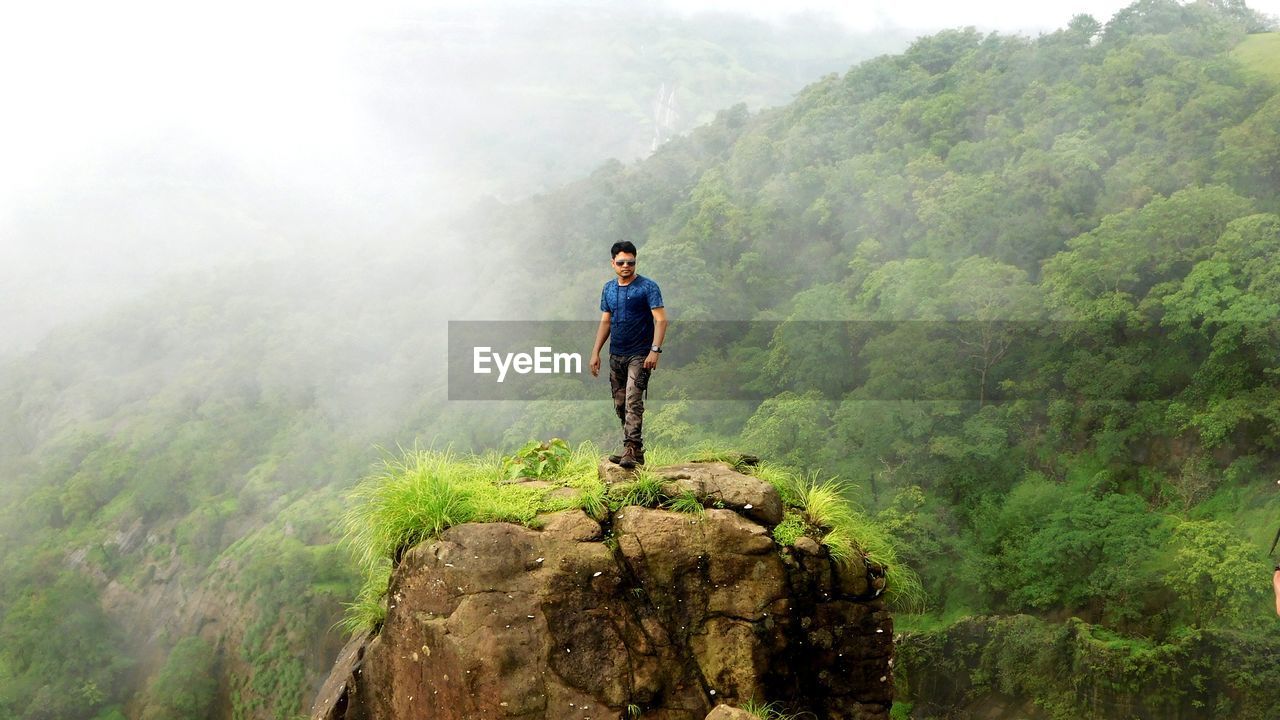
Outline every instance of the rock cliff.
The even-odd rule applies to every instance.
[[[892,622],[883,602],[884,569],[859,560],[836,564],[820,544],[802,536],[793,546],[779,547],[769,532],[783,517],[783,506],[774,487],[722,463],[693,463],[649,470],[662,480],[663,496],[694,495],[707,508],[698,513],[632,505],[592,516],[575,509],[540,516],[537,529],[506,523],[463,523],[403,553],[390,580],[387,617],[380,629],[351,639],[312,708],[315,720],[514,718],[540,720],[627,718],[702,720],[719,705],[774,704],[787,712],[833,720],[887,719],[892,697]],[[605,462],[599,471],[606,482],[625,480],[625,471]]]

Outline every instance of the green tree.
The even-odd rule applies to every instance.
[[[915,484],[928,488],[934,488],[941,479],[936,467],[924,450],[937,427],[945,427],[948,419],[960,413],[956,402],[862,399],[859,392],[846,394],[834,411],[828,454],[846,477],[868,478],[874,501],[878,501],[888,492]]]
[[[1084,614],[1090,619],[1126,626],[1142,626],[1149,602],[1158,601],[1161,588],[1159,561],[1169,533],[1161,517],[1152,513],[1141,499],[1131,495],[1109,494],[1098,497],[1034,476],[1015,487],[999,507],[990,511],[983,519],[979,533],[990,559],[984,573],[984,585],[993,593],[998,605],[1015,611],[1044,610],[1060,607]]]
[[[1229,222],[1252,212],[1253,202],[1223,187],[1183,189],[1167,198],[1156,198],[1141,208],[1106,217],[1096,229],[1069,241],[1067,250],[1046,261],[1043,282],[1047,290],[1049,306],[1064,319],[1107,322],[1118,321],[1141,322],[1138,306],[1154,288],[1160,295],[1168,289],[1167,282],[1183,277],[1197,261],[1210,255],[1213,240],[1219,237]]]
[[[818,390],[828,397],[838,397],[854,387],[859,379],[853,359],[855,341],[862,330],[854,320],[854,308],[841,287],[835,284],[823,284],[798,293],[793,299],[791,315],[777,327],[769,344],[769,355],[764,371],[778,387],[797,391]]]
[[[950,319],[955,320],[953,333],[961,353],[965,356],[961,363],[972,371],[977,388],[979,406],[984,405],[994,382],[999,379],[1002,362],[1006,364],[1020,336],[1025,337],[1026,323],[1040,320],[1043,312],[1039,288],[1030,284],[1024,271],[989,259],[975,256],[965,259],[954,268],[951,276],[938,292],[945,300],[944,311]]]
[[[821,450],[824,446],[830,421],[828,403],[817,390],[799,394],[787,391],[764,401],[749,419],[743,432],[744,442],[764,456],[797,466],[810,466],[821,460]]]
[[[151,681],[146,692],[146,704],[142,716],[143,720],[167,720],[171,719],[202,720],[212,716],[216,699],[217,687],[217,660],[212,646],[206,641],[198,637],[189,637],[181,639],[170,653],[162,669]]]
[[[1210,257],[1196,264],[1174,291],[1161,300],[1165,312],[1161,323],[1176,336],[1201,341],[1206,351],[1190,385],[1170,411],[1183,427],[1194,428],[1207,448],[1218,446],[1241,429],[1248,430],[1241,440],[1271,448],[1280,425],[1280,386],[1267,374],[1280,363],[1280,330],[1276,326],[1280,311],[1280,215],[1262,214],[1234,220],[1220,236]]]
[[[1280,95],[1274,95],[1243,122],[1222,132],[1222,146],[1216,158],[1218,176],[1229,182],[1241,192],[1274,203],[1280,200]]]
[[[0,667],[7,668],[10,676],[6,685],[10,688],[0,706],[19,718],[43,718],[86,719],[124,695],[124,676],[131,663],[120,631],[101,610],[94,586],[74,572],[37,568],[21,577],[26,592],[11,599],[0,623]]]
[[[1267,587],[1261,580],[1268,576],[1268,567],[1251,544],[1235,535],[1226,523],[1209,520],[1182,521],[1175,529],[1173,564],[1164,577],[1196,625],[1237,626],[1250,612],[1258,612]]]

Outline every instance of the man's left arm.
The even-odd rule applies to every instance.
[[[653,346],[661,347],[665,337],[665,333],[667,326],[667,321],[664,307],[656,307],[651,309],[654,321],[654,329]],[[660,354],[651,350],[645,360],[643,365],[647,369],[655,369],[660,358]]]

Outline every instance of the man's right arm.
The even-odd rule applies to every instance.
[[[598,376],[601,364],[600,353],[606,340],[609,336],[610,332],[611,313],[608,311],[604,311],[598,328],[589,365],[590,372],[594,376]]]

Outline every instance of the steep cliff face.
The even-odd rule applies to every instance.
[[[655,469],[672,494],[693,492],[708,508],[695,514],[632,505],[591,517],[579,509],[544,515],[539,530],[506,523],[462,524],[404,553],[390,581],[387,620],[377,633],[355,637],[343,651],[312,712],[316,719],[468,718],[597,719],[634,716],[672,720],[701,720],[719,704],[777,703],[787,711],[835,720],[887,718],[892,696],[892,620],[882,604],[883,570],[860,561],[837,565],[816,542],[803,538],[791,547],[779,547],[768,530],[782,519],[782,505],[773,487],[716,462]],[[606,477],[619,469],[601,466]]]

